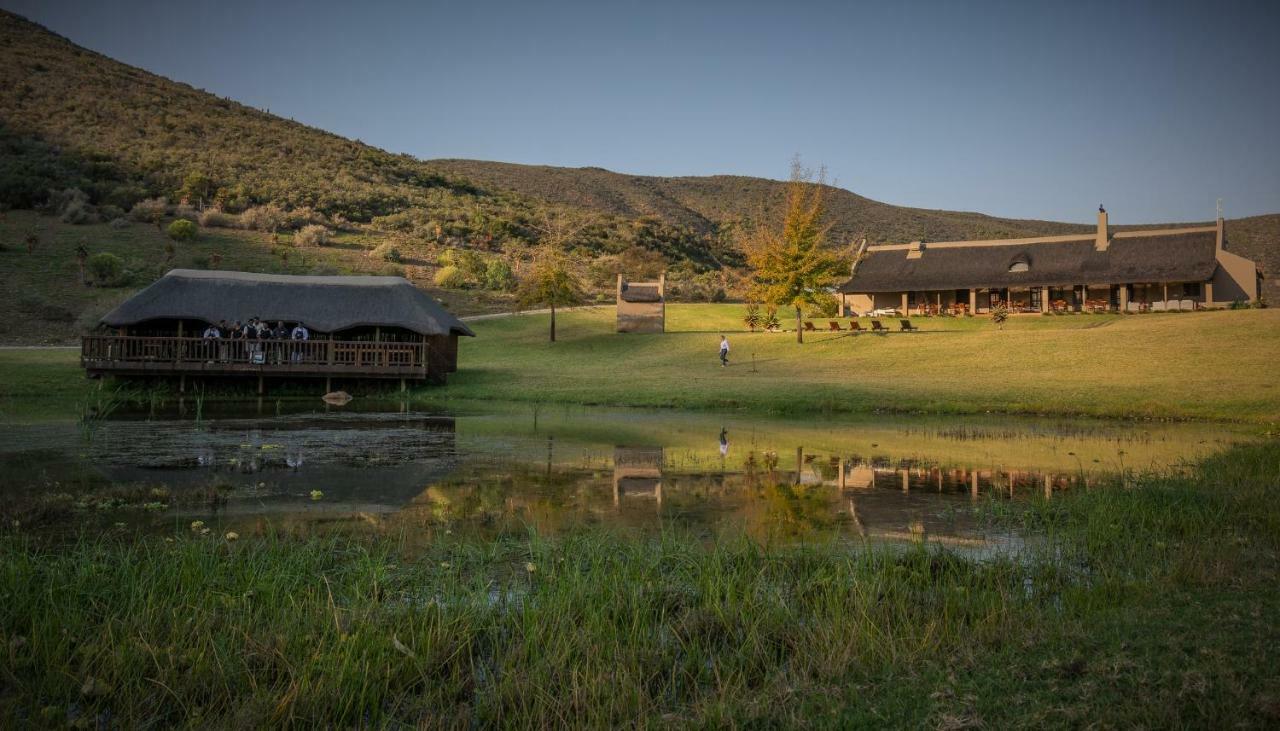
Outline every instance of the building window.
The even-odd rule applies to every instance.
[[[1043,295],[1043,288],[1037,288],[1033,287],[1030,291],[1030,305],[1032,309],[1040,309]]]
[[[907,293],[908,299],[908,307],[915,307],[917,300],[917,293],[913,291]]]
[[[1184,283],[1182,287],[1183,289],[1183,295],[1189,297],[1201,297],[1201,284],[1197,282],[1198,283]]]
[[[1009,268],[1009,272],[1014,273],[1025,272],[1029,271],[1029,264],[1024,261],[1014,261]]]

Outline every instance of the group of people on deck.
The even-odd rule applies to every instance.
[[[267,361],[268,353],[260,341],[279,341],[283,340],[306,341],[310,339],[310,333],[303,323],[298,322],[291,329],[284,321],[279,321],[273,326],[257,317],[252,317],[247,322],[221,320],[215,324],[211,323],[205,330],[202,337],[206,340],[228,340],[245,342],[244,355],[250,362],[262,363]],[[271,356],[278,362],[283,362],[284,356],[283,347],[271,348]],[[297,347],[292,347],[289,360],[296,362],[302,359],[302,351]],[[224,361],[228,359],[228,348],[224,345],[219,347],[219,358]]]

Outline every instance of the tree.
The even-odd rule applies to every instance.
[[[550,322],[549,341],[556,342],[556,307],[580,304],[583,299],[583,289],[579,276],[572,268],[565,253],[555,246],[545,244],[537,252],[530,270],[520,283],[517,294],[520,306],[546,306],[550,308]]]
[[[167,230],[167,234],[170,239],[174,241],[189,241],[195,239],[197,232],[197,227],[194,222],[184,219],[178,219],[169,224]]]
[[[215,187],[211,178],[207,175],[198,171],[192,171],[185,176],[183,186],[180,192],[189,202],[195,203],[197,208],[203,208],[206,200],[212,196]]]
[[[823,306],[832,297],[827,289],[848,272],[848,260],[825,245],[829,226],[824,221],[827,191],[824,171],[817,172],[804,168],[797,157],[793,162],[781,221],[770,225],[763,216],[754,226],[744,227],[742,245],[751,270],[751,288],[756,298],[770,306],[795,308],[797,341],[803,344],[803,309]]]
[[[86,244],[83,240],[77,245],[75,252],[75,257],[77,261],[79,272],[79,278],[82,285],[88,285],[85,273],[86,262],[89,256]]]
[[[993,322],[1002,330],[1004,325],[1007,320],[1009,315],[1009,311],[1006,305],[1002,302],[991,309],[991,317]]]

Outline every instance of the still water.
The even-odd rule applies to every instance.
[[[58,496],[64,509],[59,526],[171,533],[198,521],[212,530],[238,532],[359,530],[411,536],[442,530],[494,535],[531,529],[550,534],[585,526],[611,526],[641,534],[672,525],[710,535],[730,527],[768,538],[832,537],[883,542],[931,542],[978,554],[1016,547],[1017,537],[986,526],[971,506],[983,500],[1015,501],[1114,484],[1116,478],[1148,470],[1168,470],[1252,437],[1247,429],[1216,425],[1128,423],[1043,419],[876,416],[787,420],[733,415],[515,405],[467,404],[427,410],[367,403],[342,408],[281,403],[203,407],[198,419],[189,410],[117,415],[90,423],[0,425],[0,498],[14,504]]]

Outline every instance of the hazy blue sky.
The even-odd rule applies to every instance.
[[[1280,2],[965,3],[683,2],[321,2],[0,0],[1,4],[89,48],[176,80],[396,152],[608,169],[650,175],[739,174],[783,178],[793,154],[826,167],[840,185],[880,201],[924,207],[972,210],[1010,216],[1091,222],[1096,205],[1105,201],[1116,223],[1210,219],[1220,196],[1230,217],[1280,211]]]

